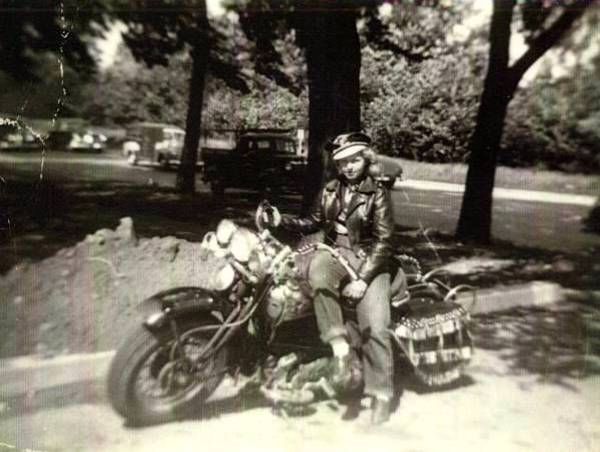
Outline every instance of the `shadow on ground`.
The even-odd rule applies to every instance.
[[[399,251],[418,257],[422,262],[425,271],[440,265],[475,257],[500,260],[508,263],[500,267],[452,276],[451,284],[468,283],[481,288],[540,280],[556,282],[567,288],[579,290],[579,298],[568,309],[547,311],[521,309],[479,317],[474,325],[478,348],[497,350],[515,372],[536,373],[541,379],[559,382],[568,377],[579,377],[600,372],[596,358],[600,355],[600,324],[594,292],[600,289],[600,264],[597,258],[599,248],[572,254],[518,246],[503,242],[485,248],[458,244],[452,237],[431,231],[408,229],[400,225],[396,238]],[[71,246],[100,228],[114,228],[122,217],[132,216],[138,236],[146,237],[171,235],[191,241],[200,241],[206,231],[213,229],[222,218],[228,218],[249,226],[253,224],[253,213],[261,197],[247,192],[228,192],[224,202],[216,202],[208,192],[200,192],[193,196],[182,197],[169,188],[116,181],[91,182],[73,179],[60,185],[47,181],[33,183],[17,179],[0,185],[0,224],[5,225],[0,232],[0,272],[4,273],[19,262],[41,260],[56,253],[60,249]],[[282,196],[272,201],[285,212],[298,212],[299,196]]]
[[[193,196],[182,196],[168,188],[115,181],[90,182],[74,180],[61,184],[44,181],[34,183],[16,180],[0,186],[0,251],[4,257],[0,262],[0,273],[4,273],[23,260],[41,260],[54,254],[60,249],[71,246],[101,228],[115,228],[121,217],[132,216],[137,234],[143,237],[164,236],[171,235],[191,241],[200,241],[207,231],[213,229],[222,218],[229,218],[243,224],[251,224],[253,213],[261,198],[258,194],[239,192],[228,193],[225,202],[217,202],[209,193],[201,192]],[[299,197],[283,196],[277,199],[278,205],[286,206],[286,210],[297,209]]]

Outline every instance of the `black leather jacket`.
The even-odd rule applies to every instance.
[[[359,185],[349,202],[348,214],[346,220],[346,226],[350,243],[354,251],[360,256],[365,256],[358,271],[358,276],[368,284],[380,273],[386,270],[392,253],[392,240],[394,229],[393,211],[389,190],[368,175]],[[343,182],[337,178],[326,184],[320,193],[308,217],[298,218],[283,216],[282,221],[282,226],[293,230],[308,233],[324,230],[326,239],[335,238],[334,223],[343,206],[342,188]]]

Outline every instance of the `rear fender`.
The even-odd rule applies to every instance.
[[[200,315],[211,319],[217,322],[222,322],[221,305],[221,300],[214,292],[198,287],[180,287],[157,293],[144,301],[138,305],[137,310],[143,319],[143,324],[151,333],[156,334],[168,325],[169,320],[173,318],[184,317],[188,318]]]

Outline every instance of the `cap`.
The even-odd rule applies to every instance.
[[[351,156],[368,148],[371,142],[371,138],[367,134],[360,132],[352,132],[339,135],[325,147],[326,149],[332,152],[332,156],[333,160],[340,160]]]

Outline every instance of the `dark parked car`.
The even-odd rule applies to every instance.
[[[202,148],[201,157],[204,164],[203,181],[210,183],[213,194],[222,196],[226,188],[243,188],[261,191],[297,190],[302,186],[306,164],[306,158],[298,154],[295,140],[287,134],[271,132],[254,132],[241,134],[234,149]]]

